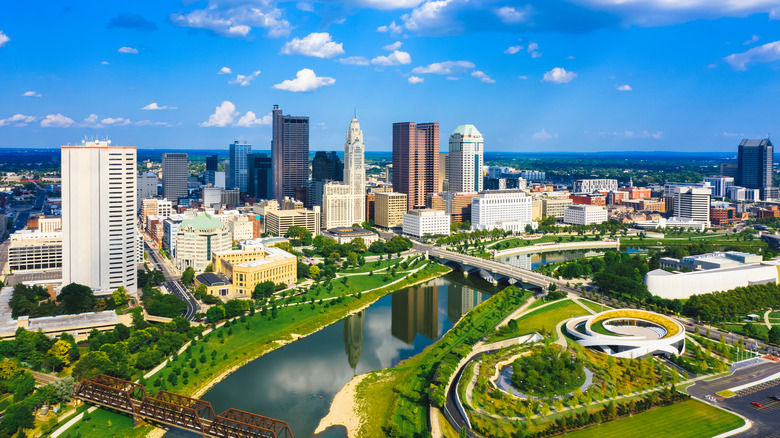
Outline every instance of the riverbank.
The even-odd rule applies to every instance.
[[[620,240],[613,241],[593,241],[571,242],[519,247],[496,251],[493,258],[498,258],[506,256],[521,254],[530,254],[546,252],[565,251],[583,249],[612,249],[619,250],[620,246]]]
[[[315,431],[315,435],[323,432],[330,427],[340,425],[346,427],[348,438],[357,438],[361,422],[361,418],[357,412],[356,397],[357,391],[357,387],[369,374],[362,374],[355,377],[337,393],[331,404],[329,412],[320,422]]]

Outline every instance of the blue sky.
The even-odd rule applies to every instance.
[[[777,130],[776,106],[780,97],[780,0],[525,0],[371,0],[275,2],[271,0],[184,1],[143,1],[2,2],[0,14],[0,147],[54,147],[90,137],[110,138],[116,144],[153,148],[224,148],[235,139],[251,141],[255,149],[270,149],[270,109],[277,103],[287,113],[311,117],[311,150],[341,150],[350,119],[356,108],[368,150],[391,150],[391,123],[403,121],[440,122],[443,147],[457,124],[472,123],[484,134],[486,150],[534,152],[622,150],[734,151],[741,137],[763,137]]]

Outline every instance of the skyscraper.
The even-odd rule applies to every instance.
[[[247,191],[248,178],[247,173],[248,172],[247,157],[251,152],[251,145],[245,141],[242,143],[235,141],[229,146],[230,171],[228,177],[228,189],[238,188],[242,193]]]
[[[162,165],[163,173],[162,177],[163,183],[163,197],[174,203],[178,203],[178,197],[187,197],[188,191],[188,153],[162,153]]]
[[[278,105],[274,105],[272,116],[273,123],[272,152],[274,191],[274,197],[280,203],[285,196],[295,197],[297,188],[306,187],[309,175],[309,118],[305,116],[296,116],[284,115]]]
[[[448,159],[449,165],[448,179],[450,192],[478,192],[483,190],[483,137],[474,125],[459,125],[451,135],[449,141],[449,155]]]
[[[312,180],[326,181],[331,180],[343,180],[344,165],[335,151],[328,152],[324,151],[317,151],[312,161]]]
[[[332,182],[325,184],[323,189],[322,214],[324,228],[347,227],[357,223],[365,222],[365,178],[363,134],[357,118],[353,118],[350,123],[346,138],[344,150],[344,161],[343,182]]]
[[[206,156],[206,171],[218,171],[218,155],[214,155],[210,156]]]
[[[407,194],[408,209],[424,208],[426,197],[429,193],[434,193],[438,190],[439,156],[439,123],[416,124],[411,122],[393,123],[393,187],[394,191]]]
[[[768,190],[772,185],[773,151],[773,145],[769,139],[755,140],[743,139],[738,147],[738,174],[735,182],[737,186],[755,189],[760,189],[762,199],[766,199]]]
[[[264,153],[254,153],[248,155],[247,162],[248,179],[247,192],[250,197],[266,200],[273,199],[273,173],[271,157]]]
[[[61,148],[62,177],[63,285],[79,283],[90,287],[94,290],[114,290],[121,286],[134,293],[137,289],[137,265],[136,252],[138,240],[136,221],[136,164],[137,156],[135,147],[110,147],[107,141],[86,142],[84,146],[65,146]]]

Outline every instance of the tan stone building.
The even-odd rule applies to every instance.
[[[375,225],[386,228],[401,227],[403,224],[403,214],[407,212],[407,195],[402,193],[391,192],[389,193],[376,193],[375,208]]]
[[[542,217],[546,217],[553,216],[557,218],[564,218],[564,212],[567,208],[573,204],[572,199],[546,198],[542,200]]]
[[[297,226],[306,229],[314,235],[319,234],[321,225],[321,215],[319,206],[313,206],[311,210],[304,209],[290,210],[265,210],[265,229],[267,233],[279,236],[283,236],[291,226]]]
[[[206,285],[207,293],[224,298],[250,298],[257,284],[271,280],[274,284],[283,283],[289,287],[295,284],[297,280],[297,257],[281,249],[274,247],[245,247],[244,249],[212,252],[212,265],[216,275],[228,280],[227,284],[215,284],[220,282],[209,281],[205,278],[197,278],[199,282]]]

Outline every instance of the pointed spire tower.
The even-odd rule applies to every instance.
[[[344,152],[344,169],[343,182],[350,186],[350,193],[354,196],[353,207],[353,217],[362,219],[358,222],[365,222],[365,147],[363,141],[363,134],[356,116],[351,121],[346,137]]]

